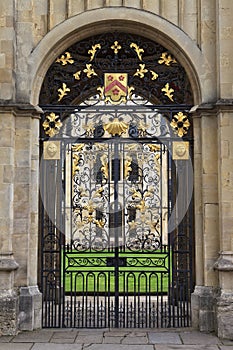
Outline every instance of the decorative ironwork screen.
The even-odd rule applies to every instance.
[[[97,36],[75,44],[57,59],[48,72],[43,85],[41,95],[41,105],[44,110],[41,127],[41,288],[44,297],[43,308],[43,327],[182,327],[191,325],[190,298],[192,286],[192,129],[188,105],[192,100],[189,84],[184,71],[175,58],[160,45],[143,38],[121,33]]]

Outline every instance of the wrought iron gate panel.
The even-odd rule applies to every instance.
[[[192,288],[192,202],[189,196],[189,186],[192,181],[190,168],[192,155],[192,135],[185,130],[184,124],[187,119],[187,109],[183,106],[169,107],[99,107],[84,109],[77,107],[62,109],[53,107],[45,111],[44,122],[54,112],[52,130],[58,122],[61,127],[60,133],[50,141],[46,135],[42,136],[41,183],[41,269],[42,273],[41,286],[44,298],[43,307],[43,327],[86,327],[90,328],[109,327],[182,327],[191,325],[190,296]],[[182,140],[173,133],[174,127],[184,131]],[[177,115],[181,116],[179,125]]]

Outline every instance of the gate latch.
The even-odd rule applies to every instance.
[[[126,267],[127,265],[127,258],[125,257],[117,257],[119,258],[113,257],[107,257],[106,262],[107,267],[113,267],[117,266],[122,267]]]

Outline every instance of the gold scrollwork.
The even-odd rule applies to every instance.
[[[101,45],[100,44],[96,44],[92,46],[92,47],[88,52],[88,54],[92,55],[91,56],[90,60],[91,62],[94,58],[97,51],[97,49],[101,49]]]
[[[136,89],[133,87],[128,87],[128,95],[131,100],[133,96],[133,91]]]
[[[152,80],[156,80],[159,76],[155,71],[151,70],[150,71],[152,75],[151,81]]]
[[[100,86],[98,87],[97,88],[98,93],[99,91],[99,96],[100,100],[103,100],[104,98],[104,90],[105,90],[103,86],[102,87]]]
[[[138,76],[142,79],[144,76],[148,71],[145,67],[145,64],[139,64],[140,68],[141,69],[137,69],[137,71],[134,75],[134,76]]]
[[[144,53],[144,49],[140,48],[139,47],[136,43],[131,43],[130,46],[130,48],[133,48],[137,54],[140,61],[141,60],[142,62],[142,53]]]
[[[165,94],[170,100],[174,102],[173,97],[173,95],[174,89],[170,88],[169,83],[167,83],[164,88],[163,88],[160,90],[164,92],[164,96]]]
[[[177,63],[177,61],[173,58],[172,57],[169,53],[168,55],[168,52],[163,52],[165,53],[162,53],[161,57],[160,57],[161,59],[157,62],[160,64],[164,64],[168,66],[170,66],[172,62],[173,63]]]
[[[83,150],[84,146],[84,144],[76,144],[72,145],[72,150],[75,152],[81,152]]]
[[[93,223],[97,225],[96,226],[100,228],[104,228],[105,224],[105,221],[100,219],[101,220],[93,219]]]
[[[69,89],[65,83],[63,83],[62,86],[63,87],[58,89],[59,94],[58,97],[59,95],[58,101],[61,101],[66,94],[67,96],[67,92],[70,92],[70,87]]]
[[[103,195],[104,191],[104,187],[102,186],[98,188],[94,194],[94,198],[101,198]]]
[[[157,144],[148,144],[148,146],[151,152],[156,152],[160,151],[161,146]]]
[[[141,121],[140,121],[137,128],[138,128],[138,130],[140,134],[140,136],[145,136],[146,134],[147,128],[148,130],[148,125],[145,123]]]
[[[81,71],[82,70],[78,71],[75,73],[73,75],[76,80],[80,80]]]
[[[106,154],[102,155],[100,159],[102,164],[101,169],[102,172],[105,179],[108,179],[109,168],[108,165],[108,159]]]
[[[50,136],[51,137],[52,137],[60,132],[59,131],[63,124],[62,123],[60,120],[60,117],[53,112],[52,112],[48,115],[47,115],[45,120],[42,125],[45,131],[45,134]]]
[[[137,188],[133,188],[129,191],[132,192],[132,199],[135,200],[140,200],[142,199],[142,195],[139,190],[135,189]]]
[[[124,177],[127,178],[132,171],[132,167],[131,166],[132,162],[132,158],[130,156],[126,156],[124,163]]]
[[[73,156],[73,160],[72,173],[73,177],[74,177],[76,173],[80,170],[79,164],[81,156],[79,155],[81,154],[75,154],[74,152]]]
[[[148,207],[146,204],[145,200],[143,199],[140,201],[141,202],[136,205],[136,209],[137,209],[142,213],[144,213]]]
[[[87,74],[87,77],[90,78],[93,76],[97,76],[97,74],[92,67],[92,64],[86,64],[86,69],[83,70],[83,72]]]
[[[63,66],[68,64],[68,63],[72,64],[74,63],[74,59],[73,61],[71,54],[69,52],[65,52],[65,54],[61,56],[61,57],[56,60],[57,63],[61,63]]]

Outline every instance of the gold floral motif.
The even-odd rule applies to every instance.
[[[190,126],[190,121],[189,123],[188,117],[181,112],[179,112],[175,115],[174,115],[170,124],[175,133],[180,137],[183,137],[183,135],[187,134],[188,130]]]
[[[95,212],[95,207],[93,201],[91,200],[89,200],[88,203],[83,206],[83,209],[87,210],[89,214],[93,214],[94,210]]]
[[[152,80],[156,80],[157,79],[159,75],[155,72],[152,70],[150,70],[150,71],[152,75],[151,81]]]
[[[137,189],[133,188],[132,187],[131,191],[133,194],[132,195],[132,199],[135,200],[141,200],[142,199],[142,195]]]
[[[128,95],[131,100],[133,96],[133,91],[136,89],[133,87],[129,87],[128,90]]]
[[[79,165],[80,159],[80,155],[78,154],[73,154],[73,164],[72,171],[72,175],[75,176],[75,175],[80,169]]]
[[[120,134],[125,133],[128,128],[128,126],[125,122],[121,121],[117,118],[114,118],[113,121],[110,122],[104,125],[104,130],[106,131],[113,136],[118,135],[122,135]]]
[[[92,123],[87,124],[89,125],[84,125],[83,127],[86,131],[86,136],[90,136],[88,137],[92,136],[95,129],[95,127],[94,123],[90,122]]]
[[[113,45],[111,47],[112,50],[114,50],[114,54],[117,54],[120,49],[122,48],[120,44],[119,45],[118,41],[115,41]]]
[[[63,66],[68,64],[68,63],[72,64],[74,63],[74,59],[73,61],[71,54],[69,52],[65,52],[65,54],[61,56],[61,57],[56,60],[57,63],[61,63]]]
[[[139,47],[136,43],[131,43],[130,46],[132,48],[135,50],[138,56],[139,60],[142,60],[142,53],[144,53],[144,49],[140,48]]]
[[[143,196],[144,199],[153,197],[154,190],[151,186],[150,188],[148,188],[147,192],[146,190]]]
[[[128,223],[129,227],[130,232],[131,230],[135,230],[137,227],[137,221],[136,223],[133,219],[133,221],[131,221]]]
[[[124,163],[124,177],[127,178],[132,171],[132,167],[131,166],[132,162],[132,158],[130,156],[126,156]]]
[[[145,123],[141,121],[140,121],[137,128],[138,128],[138,130],[140,134],[140,136],[145,136],[146,132],[148,128],[148,125]]]
[[[100,44],[96,44],[91,47],[93,48],[89,50],[88,53],[89,54],[91,55],[90,61],[92,61],[93,60],[96,53],[97,49],[101,49],[101,45]]]
[[[98,93],[99,91],[99,97],[101,101],[104,97],[104,90],[105,90],[103,86],[102,87],[100,86],[98,87],[97,88]]]
[[[59,116],[52,112],[52,113],[49,114],[51,115],[47,115],[45,120],[42,125],[45,131],[45,134],[50,136],[51,137],[52,137],[60,132],[59,131],[63,124],[62,123],[60,120]]]
[[[104,190],[104,186],[103,188],[102,186],[98,188],[94,194],[94,198],[101,198],[103,196]]]
[[[99,219],[101,220],[93,219],[93,223],[97,225],[96,226],[100,228],[104,228],[105,222],[106,221]]]
[[[139,76],[141,78],[145,77],[143,76],[149,71],[145,68],[145,64],[139,64],[140,68],[141,69],[137,69],[137,72],[133,75],[135,76]]]
[[[102,155],[100,159],[102,164],[101,169],[102,172],[105,179],[108,179],[108,171],[109,173],[108,169],[109,171],[108,164],[108,159],[106,154],[105,154],[103,155]]]
[[[81,71],[82,70],[78,71],[75,73],[73,75],[76,80],[80,80]]]
[[[75,152],[81,152],[83,150],[84,146],[84,144],[76,144],[72,145],[72,150]]]
[[[174,91],[174,89],[170,88],[169,83],[167,83],[164,88],[161,89],[161,91],[165,92],[164,94],[172,101],[174,102],[173,98],[173,94],[172,94]]]
[[[138,210],[142,213],[146,212],[145,211],[148,207],[147,208],[146,203],[144,199],[142,199],[139,204],[136,205],[136,209],[140,209]]]
[[[164,64],[168,66],[170,66],[172,62],[173,63],[177,63],[177,61],[173,58],[172,58],[170,54],[167,53],[169,52],[165,52],[163,53],[162,54],[160,58],[162,58],[157,62],[160,64]]]
[[[59,98],[58,101],[61,101],[66,94],[67,96],[67,92],[70,92],[70,87],[69,89],[65,83],[63,83],[62,86],[63,87],[58,89],[59,95],[58,94]]]
[[[148,144],[148,146],[151,152],[155,152],[160,151],[160,145],[154,144]]]
[[[94,75],[97,76],[97,75],[93,68],[92,69],[92,64],[86,64],[86,69],[83,70],[84,73],[86,73],[88,78],[90,78]]]

